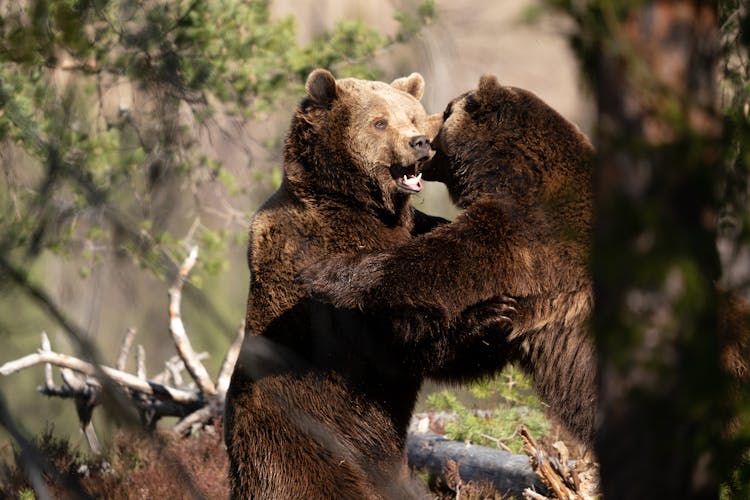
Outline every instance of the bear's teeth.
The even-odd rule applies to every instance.
[[[416,180],[419,181],[421,180],[422,176],[422,172],[421,172],[416,176]]]
[[[404,173],[403,180],[406,184],[408,181],[407,175],[405,174]]]

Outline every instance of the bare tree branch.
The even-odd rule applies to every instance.
[[[47,388],[51,388],[54,386],[54,382],[52,372],[52,364],[46,363],[44,369],[44,386]],[[41,348],[43,352],[51,352],[51,345],[48,337],[46,332],[42,332],[41,336],[41,340],[42,346]]]
[[[183,386],[181,371],[185,369],[184,363],[179,355],[175,355],[165,362],[165,368],[151,379],[152,381],[166,385]],[[201,361],[210,357],[206,351],[196,354],[197,359],[201,360]],[[175,381],[175,373],[178,374],[178,378],[180,382]],[[170,385],[170,379],[172,382]]]
[[[129,328],[126,333],[121,343],[116,364],[116,369],[124,371],[131,346],[137,331],[133,328]]]
[[[138,344],[136,351],[136,374],[139,379],[146,380],[147,378],[146,374],[145,361],[145,350],[142,344]]]
[[[143,380],[133,375],[101,364],[99,368],[114,382],[122,386],[159,398],[171,399],[177,402],[188,403],[199,401],[201,397],[197,391],[189,391],[163,385],[150,381]],[[0,366],[0,375],[9,375],[23,369],[42,363],[49,363],[57,366],[69,368],[90,376],[96,376],[97,368],[92,364],[71,356],[51,351],[47,353],[41,350],[37,353],[28,355],[16,360],[11,361]]]
[[[202,393],[210,395],[216,394],[216,388],[204,366],[197,357],[187,336],[180,314],[180,304],[182,287],[187,276],[197,260],[198,248],[194,246],[180,268],[174,284],[169,290],[170,302],[169,306],[170,324],[170,331],[178,351],[189,373]]]
[[[194,426],[207,424],[222,411],[226,392],[241,346],[244,335],[244,324],[239,330],[223,360],[215,384],[208,375],[201,361],[209,356],[206,352],[195,353],[190,343],[180,316],[180,302],[182,285],[197,258],[197,249],[193,248],[180,268],[176,281],[170,289],[169,297],[170,333],[179,353],[166,361],[164,370],[148,380],[145,368],[145,352],[142,345],[137,345],[135,375],[124,370],[136,331],[130,328],[120,344],[116,362],[117,368],[91,363],[75,357],[53,351],[46,333],[42,333],[41,346],[38,352],[7,362],[0,367],[0,375],[8,375],[39,364],[44,364],[44,383],[37,390],[45,395],[74,399],[82,430],[93,452],[99,454],[101,448],[91,421],[92,411],[99,403],[99,395],[105,383],[122,387],[140,413],[142,421],[151,426],[163,416],[176,416],[181,418],[172,431],[182,434],[190,431]],[[187,387],[183,382],[182,370],[187,370],[198,389]],[[52,373],[52,364],[61,368],[62,385],[55,384]]]
[[[222,362],[217,379],[217,390],[220,400],[224,401],[230,382],[232,373],[241,349],[245,334],[245,323],[243,321],[239,328],[236,336],[229,348]]]
[[[212,410],[210,406],[204,406],[204,407],[192,413],[180,421],[173,427],[173,431],[179,435],[187,434],[192,429],[193,425],[202,424],[209,420],[212,415]]]
[[[76,392],[75,402],[82,432],[87,441],[92,452],[96,455],[101,455],[101,447],[91,420],[99,390],[99,386],[96,381],[91,379],[85,380],[76,373],[68,368],[61,368],[60,370],[63,381],[66,385]]]
[[[544,484],[550,489],[554,496],[548,497],[542,496],[528,488],[522,493],[525,499],[539,500],[553,498],[564,500],[592,500],[600,496],[597,465],[582,459],[571,466],[567,447],[561,442],[554,443],[553,447],[558,453],[559,457],[552,456],[542,449],[525,426],[521,426],[520,435],[524,443],[524,451],[529,458],[531,467]]]

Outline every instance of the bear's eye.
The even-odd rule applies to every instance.
[[[469,94],[466,98],[464,108],[467,113],[473,113],[479,109],[479,104],[473,94]]]
[[[387,120],[383,119],[379,119],[374,122],[374,127],[380,130],[384,130],[387,126],[388,124]]]

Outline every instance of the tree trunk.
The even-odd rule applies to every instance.
[[[594,234],[593,270],[596,298],[594,327],[600,358],[600,425],[597,444],[604,496],[607,500],[661,498],[717,498],[720,456],[728,415],[726,383],[719,366],[715,286],[721,270],[715,245],[718,181],[721,170],[721,123],[715,108],[715,77],[719,43],[716,3],[696,1],[647,1],[636,7],[612,7],[610,2],[600,2],[587,13],[600,22],[581,37],[589,63],[598,106],[598,147],[600,155],[595,178],[596,222]]]

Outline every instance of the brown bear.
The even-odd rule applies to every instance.
[[[504,296],[516,307],[500,310],[504,321],[509,319],[508,311],[513,309],[511,328],[506,321],[495,335],[471,333],[463,344],[454,337],[446,344],[449,352],[424,369],[428,374],[451,380],[468,379],[498,371],[509,361],[516,361],[532,375],[536,389],[565,426],[585,444],[592,445],[595,431],[597,356],[587,328],[593,304],[592,284],[588,268],[592,214],[592,144],[577,128],[528,91],[500,85],[494,76],[483,76],[477,90],[455,98],[444,112],[444,123],[433,144],[438,153],[424,166],[424,179],[444,181],[454,202],[467,210],[452,223],[444,225],[397,248],[383,252],[331,257],[303,271],[300,276],[313,296],[342,307],[377,313],[396,311],[399,316],[413,315],[411,335],[428,340],[472,305]],[[738,296],[719,290],[720,308],[719,336],[722,367],[737,380],[739,391],[750,377],[747,366],[750,355],[750,304]]]
[[[516,302],[511,328],[494,336],[467,336],[467,343],[430,366],[427,372],[448,379],[464,379],[500,370],[508,360],[518,361],[533,377],[535,387],[564,425],[587,444],[592,442],[595,416],[596,382],[596,356],[586,328],[593,303],[592,284],[588,269],[592,211],[591,185],[593,146],[581,131],[529,91],[500,85],[494,76],[482,76],[478,89],[453,99],[444,112],[444,123],[434,142],[436,153],[423,169],[425,179],[444,181],[455,204],[466,210],[453,221],[396,248],[352,256],[338,256],[319,262],[300,274],[313,296],[341,307],[382,314],[393,311],[418,318],[412,335],[432,338],[472,306],[505,295]]]
[[[387,83],[348,79],[337,80],[326,70],[315,70],[306,81],[307,96],[295,112],[285,144],[284,178],[280,187],[259,210],[251,221],[248,254],[250,280],[246,322],[246,338],[226,397],[225,440],[230,459],[230,485],[233,498],[388,498],[414,495],[414,485],[407,479],[403,449],[408,422],[423,378],[419,365],[412,362],[410,346],[394,333],[394,318],[367,317],[355,311],[338,311],[327,305],[308,300],[295,278],[298,271],[329,254],[384,251],[432,229],[443,220],[413,210],[408,197],[422,188],[417,165],[431,154],[430,141],[442,123],[441,115],[428,116],[419,102],[425,84],[419,73]],[[468,311],[467,320],[456,329],[464,330],[487,316],[481,306]]]

